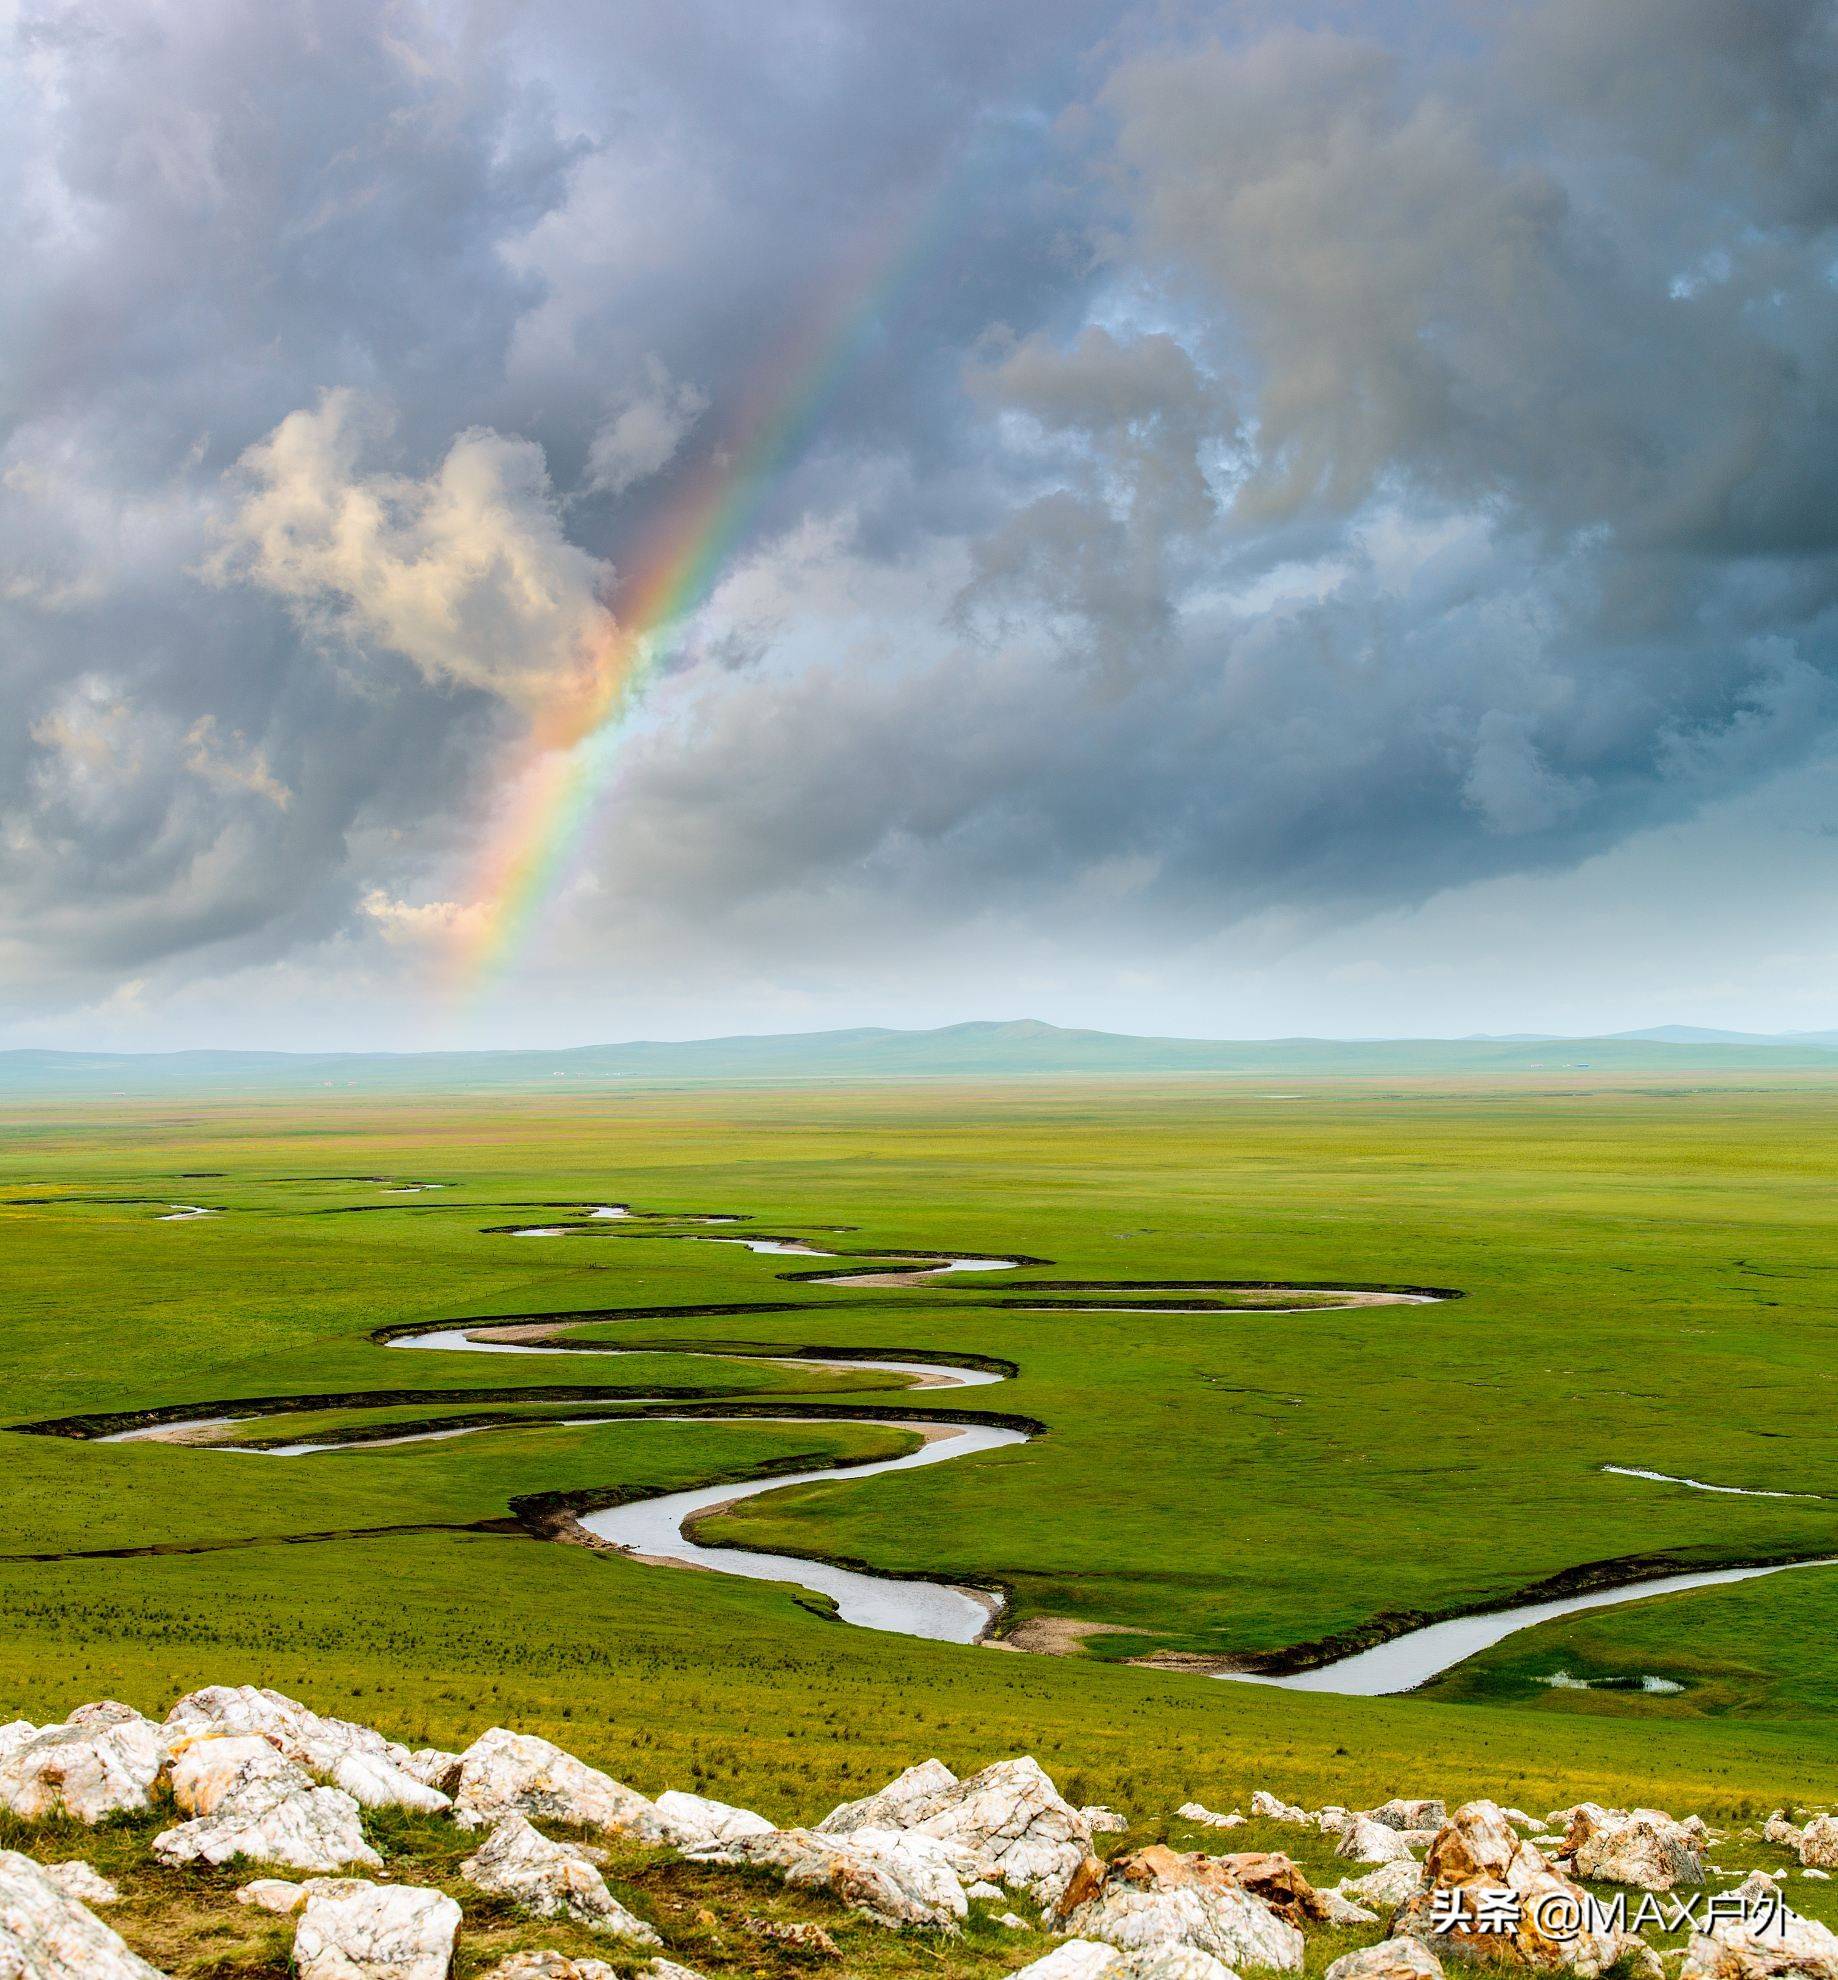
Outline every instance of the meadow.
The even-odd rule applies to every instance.
[[[1516,1636],[1417,1695],[1386,1700],[1305,1695],[1143,1665],[1270,1652],[1496,1600],[1584,1563],[1751,1561],[1838,1552],[1830,1246],[1838,1084],[1816,1075],[1610,1078],[1584,1087],[1573,1075],[1478,1082],[1058,1081],[384,1098],[36,1103],[14,1110],[0,1144],[0,1419],[15,1429],[265,1398],[314,1398],[314,1408],[263,1419],[262,1435],[564,1407],[630,1415],[619,1396],[1018,1415],[1043,1426],[1031,1443],[925,1471],[780,1492],[716,1517],[703,1535],[1002,1587],[1021,1640],[1057,1640],[1060,1657],[926,1643],[842,1626],[801,1590],[660,1568],[535,1539],[508,1516],[530,1498],[605,1499],[908,1447],[907,1432],[871,1423],[652,1421],[500,1428],[452,1442],[297,1458],[28,1433],[0,1440],[0,1715],[44,1719],[107,1694],[153,1710],[202,1682],[266,1682],[419,1743],[462,1744],[490,1722],[543,1732],[647,1791],[690,1787],[804,1819],[932,1751],[961,1769],[1027,1749],[1068,1789],[1151,1817],[1192,1796],[1223,1807],[1263,1784],[1305,1801],[1484,1790],[1538,1809],[1583,1795],[1735,1813],[1838,1794],[1838,1578],[1817,1570],[1597,1612]],[[1084,1283],[1195,1286],[1233,1280],[1451,1287],[1463,1297],[1435,1306],[1147,1313],[1026,1310]],[[813,1285],[813,1261],[696,1241],[695,1212],[851,1253],[964,1251],[1045,1261],[908,1290]],[[621,1359],[403,1353],[372,1335],[458,1317],[582,1314],[574,1337],[648,1349]],[[930,1353],[1013,1366],[1000,1389],[906,1390],[897,1377],[691,1357],[709,1346]],[[491,1234],[607,1202],[658,1215],[553,1240]],[[1609,1463],[1806,1497],[1742,1498],[1603,1473]],[[1681,1687],[1658,1695],[1616,1687],[1649,1675]],[[221,1214],[162,1222],[175,1202]]]

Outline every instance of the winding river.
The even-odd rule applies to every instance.
[[[795,1486],[915,1469],[1026,1443],[1030,1432],[1007,1424],[885,1416],[713,1416],[700,1409],[675,1418],[667,1398],[623,1397],[622,1405],[649,1408],[646,1416],[559,1415],[539,1421],[576,1426],[662,1420],[800,1423],[843,1421],[903,1429],[921,1439],[917,1448],[896,1458],[828,1466],[685,1490],[583,1514],[578,1526],[638,1559],[796,1585],[831,1601],[841,1619],[860,1627],[968,1644],[986,1638],[1002,1609],[995,1591],[881,1574],[764,1550],[704,1545],[687,1530],[698,1517],[746,1498]],[[1313,1669],[1285,1675],[1219,1671],[1217,1677],[1296,1690],[1372,1696],[1412,1690],[1515,1632],[1567,1614],[1814,1566],[1838,1565],[1836,1559],[1682,1573],[1435,1622]],[[406,1351],[595,1358],[645,1353],[901,1376],[911,1388],[976,1388],[1003,1382],[1007,1372],[937,1360],[799,1352],[751,1353],[561,1343],[568,1315],[529,1320],[449,1323],[385,1337],[388,1347]],[[1082,1302],[1055,1296],[1050,1305],[1010,1302],[1022,1311],[1194,1314],[1220,1310],[1265,1314],[1429,1302],[1455,1295],[1419,1288],[1248,1287],[1221,1281],[1204,1284],[1066,1285],[1065,1293],[1135,1293],[1140,1304]],[[96,1441],[198,1441],[227,1452],[291,1458],[443,1441],[505,1426],[490,1423],[254,1446],[211,1436],[260,1419],[216,1414],[114,1430]],[[954,1275],[1007,1270],[1031,1260],[962,1254],[879,1253],[873,1263],[828,1274],[788,1275],[823,1285],[864,1289],[918,1289]],[[586,1207],[588,1221],[500,1227],[491,1234],[530,1239],[596,1235],[636,1214],[621,1204]],[[825,1259],[843,1256],[796,1238],[643,1232],[684,1241],[734,1245],[762,1255]],[[1696,1479],[1609,1464],[1603,1471],[1656,1483],[1763,1497],[1818,1497],[1710,1484]],[[1306,1307],[1204,1305],[1192,1295],[1254,1292],[1307,1294]],[[1150,1304],[1157,1294],[1187,1296],[1180,1306]],[[1031,1285],[1015,1291],[1059,1294],[1059,1288]],[[703,1216],[695,1222],[736,1222],[739,1218]]]

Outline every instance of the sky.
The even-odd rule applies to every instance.
[[[0,0],[0,1046],[515,1046],[1006,1017],[1219,1037],[1838,1026],[1838,16],[1826,0],[1141,0],[633,0],[593,9],[558,0]]]

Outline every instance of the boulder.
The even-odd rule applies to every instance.
[[[1490,1801],[1475,1801],[1456,1809],[1432,1846],[1423,1867],[1425,1884],[1397,1911],[1391,1934],[1421,1939],[1437,1956],[1487,1960],[1552,1970],[1565,1969],[1594,1980],[1620,1959],[1656,1980],[1660,1970],[1655,1955],[1637,1937],[1594,1921],[1587,1893],[1558,1874],[1534,1846],[1519,1839],[1502,1809]],[[1452,1902],[1460,1907],[1460,1919],[1444,1921],[1442,1906]]]
[[[4,1758],[35,1737],[41,1729],[30,1721],[17,1720],[0,1726],[0,1760]]]
[[[1026,1890],[1043,1906],[1056,1902],[1090,1847],[1091,1833],[1080,1810],[1061,1798],[1049,1777],[1031,1757],[1021,1757],[996,1763],[961,1782],[935,1760],[908,1771],[876,1795],[838,1808],[819,1825],[818,1834],[843,1837],[865,1828],[921,1832],[960,1847],[970,1875]]]
[[[1070,1903],[1059,1920],[1060,1929],[1077,1938],[1101,1940],[1128,1954],[1169,1946],[1191,1947],[1234,1966],[1250,1965],[1293,1971],[1301,1969],[1304,1944],[1302,1932],[1240,1886],[1234,1874],[1219,1860],[1196,1854],[1186,1856],[1158,1845],[1118,1857],[1106,1866],[1089,1859],[1067,1894]]]
[[[1815,1817],[1804,1826],[1796,1845],[1801,1863],[1828,1869],[1838,1866],[1838,1818],[1827,1813]]]
[[[163,1980],[156,1969],[131,1951],[119,1935],[92,1914],[81,1902],[63,1892],[41,1866],[22,1854],[0,1850],[0,1974],[11,1980]]]
[[[188,1821],[155,1837],[152,1852],[167,1864],[202,1862],[217,1866],[238,1858],[277,1863],[308,1872],[325,1873],[353,1867],[380,1868],[383,1860],[363,1839],[357,1803],[340,1789],[298,1788],[283,1778],[253,1780],[221,1802],[211,1814]]]
[[[1315,1827],[1324,1835],[1339,1837],[1356,1818],[1354,1812],[1338,1805],[1330,1805],[1314,1812],[1312,1819]]]
[[[1344,1880],[1338,1888],[1342,1894],[1385,1909],[1392,1909],[1404,1903],[1422,1887],[1423,1875],[1421,1866],[1408,1858],[1383,1865],[1359,1878]]]
[[[1251,1796],[1250,1812],[1253,1817],[1306,1826],[1311,1822],[1308,1812],[1299,1806],[1286,1803],[1261,1788]]]
[[[367,1807],[401,1806],[435,1813],[448,1805],[447,1797],[423,1778],[409,1749],[367,1726],[318,1714],[280,1692],[256,1686],[216,1686],[185,1695],[169,1711],[164,1730],[169,1749],[176,1755],[197,1739],[227,1737],[260,1738],[291,1762],[327,1779]]]
[[[1369,1819],[1400,1831],[1439,1830],[1447,1823],[1447,1810],[1441,1798],[1408,1799],[1394,1798],[1366,1812]],[[1515,1811],[1504,1811],[1511,1822]]]
[[[1593,1824],[1573,1849],[1573,1866],[1578,1876],[1632,1886],[1651,1891],[1668,1891],[1679,1885],[1703,1883],[1705,1872],[1699,1836],[1659,1810],[1635,1809],[1625,1816]]]
[[[932,1758],[908,1768],[874,1795],[838,1806],[815,1826],[820,1834],[840,1834],[859,1827],[896,1828],[906,1826],[908,1815],[935,1803],[941,1795],[959,1785],[958,1778],[942,1761]]]
[[[426,1813],[440,1813],[453,1806],[450,1795],[427,1784],[406,1768],[376,1754],[353,1751],[339,1756],[328,1771],[332,1784],[349,1794],[365,1808],[401,1807]]]
[[[158,1727],[127,1707],[107,1701],[79,1709],[68,1721],[40,1729],[13,1744],[0,1761],[0,1806],[27,1821],[63,1814],[92,1825],[113,1815],[144,1812],[150,1805],[150,1792],[166,1760]]]
[[[1341,1956],[1326,1968],[1322,1980],[1442,1980],[1442,1966],[1433,1953],[1418,1940],[1400,1936]]]
[[[1219,1866],[1236,1886],[1249,1892],[1278,1915],[1296,1925],[1328,1922],[1331,1908],[1325,1895],[1317,1890],[1288,1855],[1280,1852],[1241,1852],[1198,1859]],[[1156,1859],[1158,1870],[1166,1875],[1168,1858],[1178,1860],[1176,1851],[1161,1850]],[[1138,1860],[1149,1859],[1151,1850],[1137,1852]]]
[[[358,1879],[316,1879],[309,1883],[292,1954],[298,1980],[447,1980],[462,1914],[457,1902],[437,1890],[405,1885],[382,1885]]]
[[[880,1924],[893,1928],[917,1926],[951,1930],[968,1914],[961,1878],[962,1853],[940,1839],[901,1829],[860,1828],[840,1835],[802,1829],[741,1836],[686,1852],[694,1861],[760,1868],[776,1872],[789,1888],[825,1891]]]
[[[1127,1980],[1236,1980],[1230,1969],[1209,1954],[1184,1946],[1164,1946],[1126,1953],[1100,1942],[1069,1940],[1010,1977],[1015,1980]]]
[[[186,1817],[210,1816],[227,1798],[259,1781],[285,1782],[293,1792],[308,1792],[314,1784],[308,1773],[283,1756],[271,1742],[258,1734],[228,1734],[191,1739],[178,1746],[171,1763],[170,1783],[176,1807]]]
[[[1082,1805],[1078,1811],[1091,1834],[1125,1834],[1130,1826],[1129,1819],[1120,1812],[1104,1805]]]
[[[1181,1805],[1176,1811],[1177,1817],[1199,1825],[1224,1829],[1243,1825],[1246,1819],[1243,1814],[1235,1810],[1225,1813],[1214,1811],[1194,1800]]]
[[[582,1848],[545,1837],[522,1815],[513,1813],[501,1818],[479,1849],[459,1866],[462,1878],[483,1890],[507,1897],[531,1913],[546,1918],[571,1920],[591,1929],[644,1945],[660,1944],[656,1931],[628,1911],[610,1892],[599,1869]]]
[[[86,1861],[77,1859],[43,1866],[46,1875],[62,1894],[88,1906],[113,1904],[121,1900],[122,1893],[114,1883],[102,1876]]]
[[[657,1798],[654,1808],[670,1833],[670,1839],[680,1847],[692,1847],[725,1840],[735,1835],[772,1833],[775,1825],[753,1811],[677,1790],[668,1790]]]
[[[595,1828],[649,1842],[669,1842],[668,1826],[648,1799],[540,1737],[494,1728],[480,1737],[463,1753],[453,1799],[453,1818],[464,1827],[488,1827],[512,1813]]]
[[[1380,1864],[1414,1860],[1409,1843],[1399,1830],[1364,1815],[1358,1815],[1351,1820],[1341,1834],[1335,1853],[1337,1857],[1361,1863]]]
[[[279,1879],[256,1879],[237,1889],[234,1895],[237,1903],[282,1915],[290,1915],[304,1904],[307,1894],[305,1884]]]
[[[1787,1818],[1784,1810],[1777,1809],[1769,1815],[1761,1831],[1762,1839],[1772,1844],[1799,1850],[1805,1831]],[[4,1739],[4,1733],[0,1733],[0,1740]]]

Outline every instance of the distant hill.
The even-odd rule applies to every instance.
[[[643,1041],[552,1050],[346,1054],[233,1051],[115,1054],[26,1050],[0,1052],[0,1096],[49,1098],[326,1091],[464,1091],[543,1088],[563,1079],[586,1085],[841,1081],[922,1078],[1209,1073],[1275,1077],[1470,1074],[1568,1069],[1638,1071],[1838,1069],[1838,1032],[1778,1037],[1667,1027],[1600,1038],[1470,1038],[1447,1040],[1341,1040],[1306,1038],[1242,1041],[1140,1037],[1023,1021],[967,1023],[924,1032],[875,1028],[673,1042]]]

